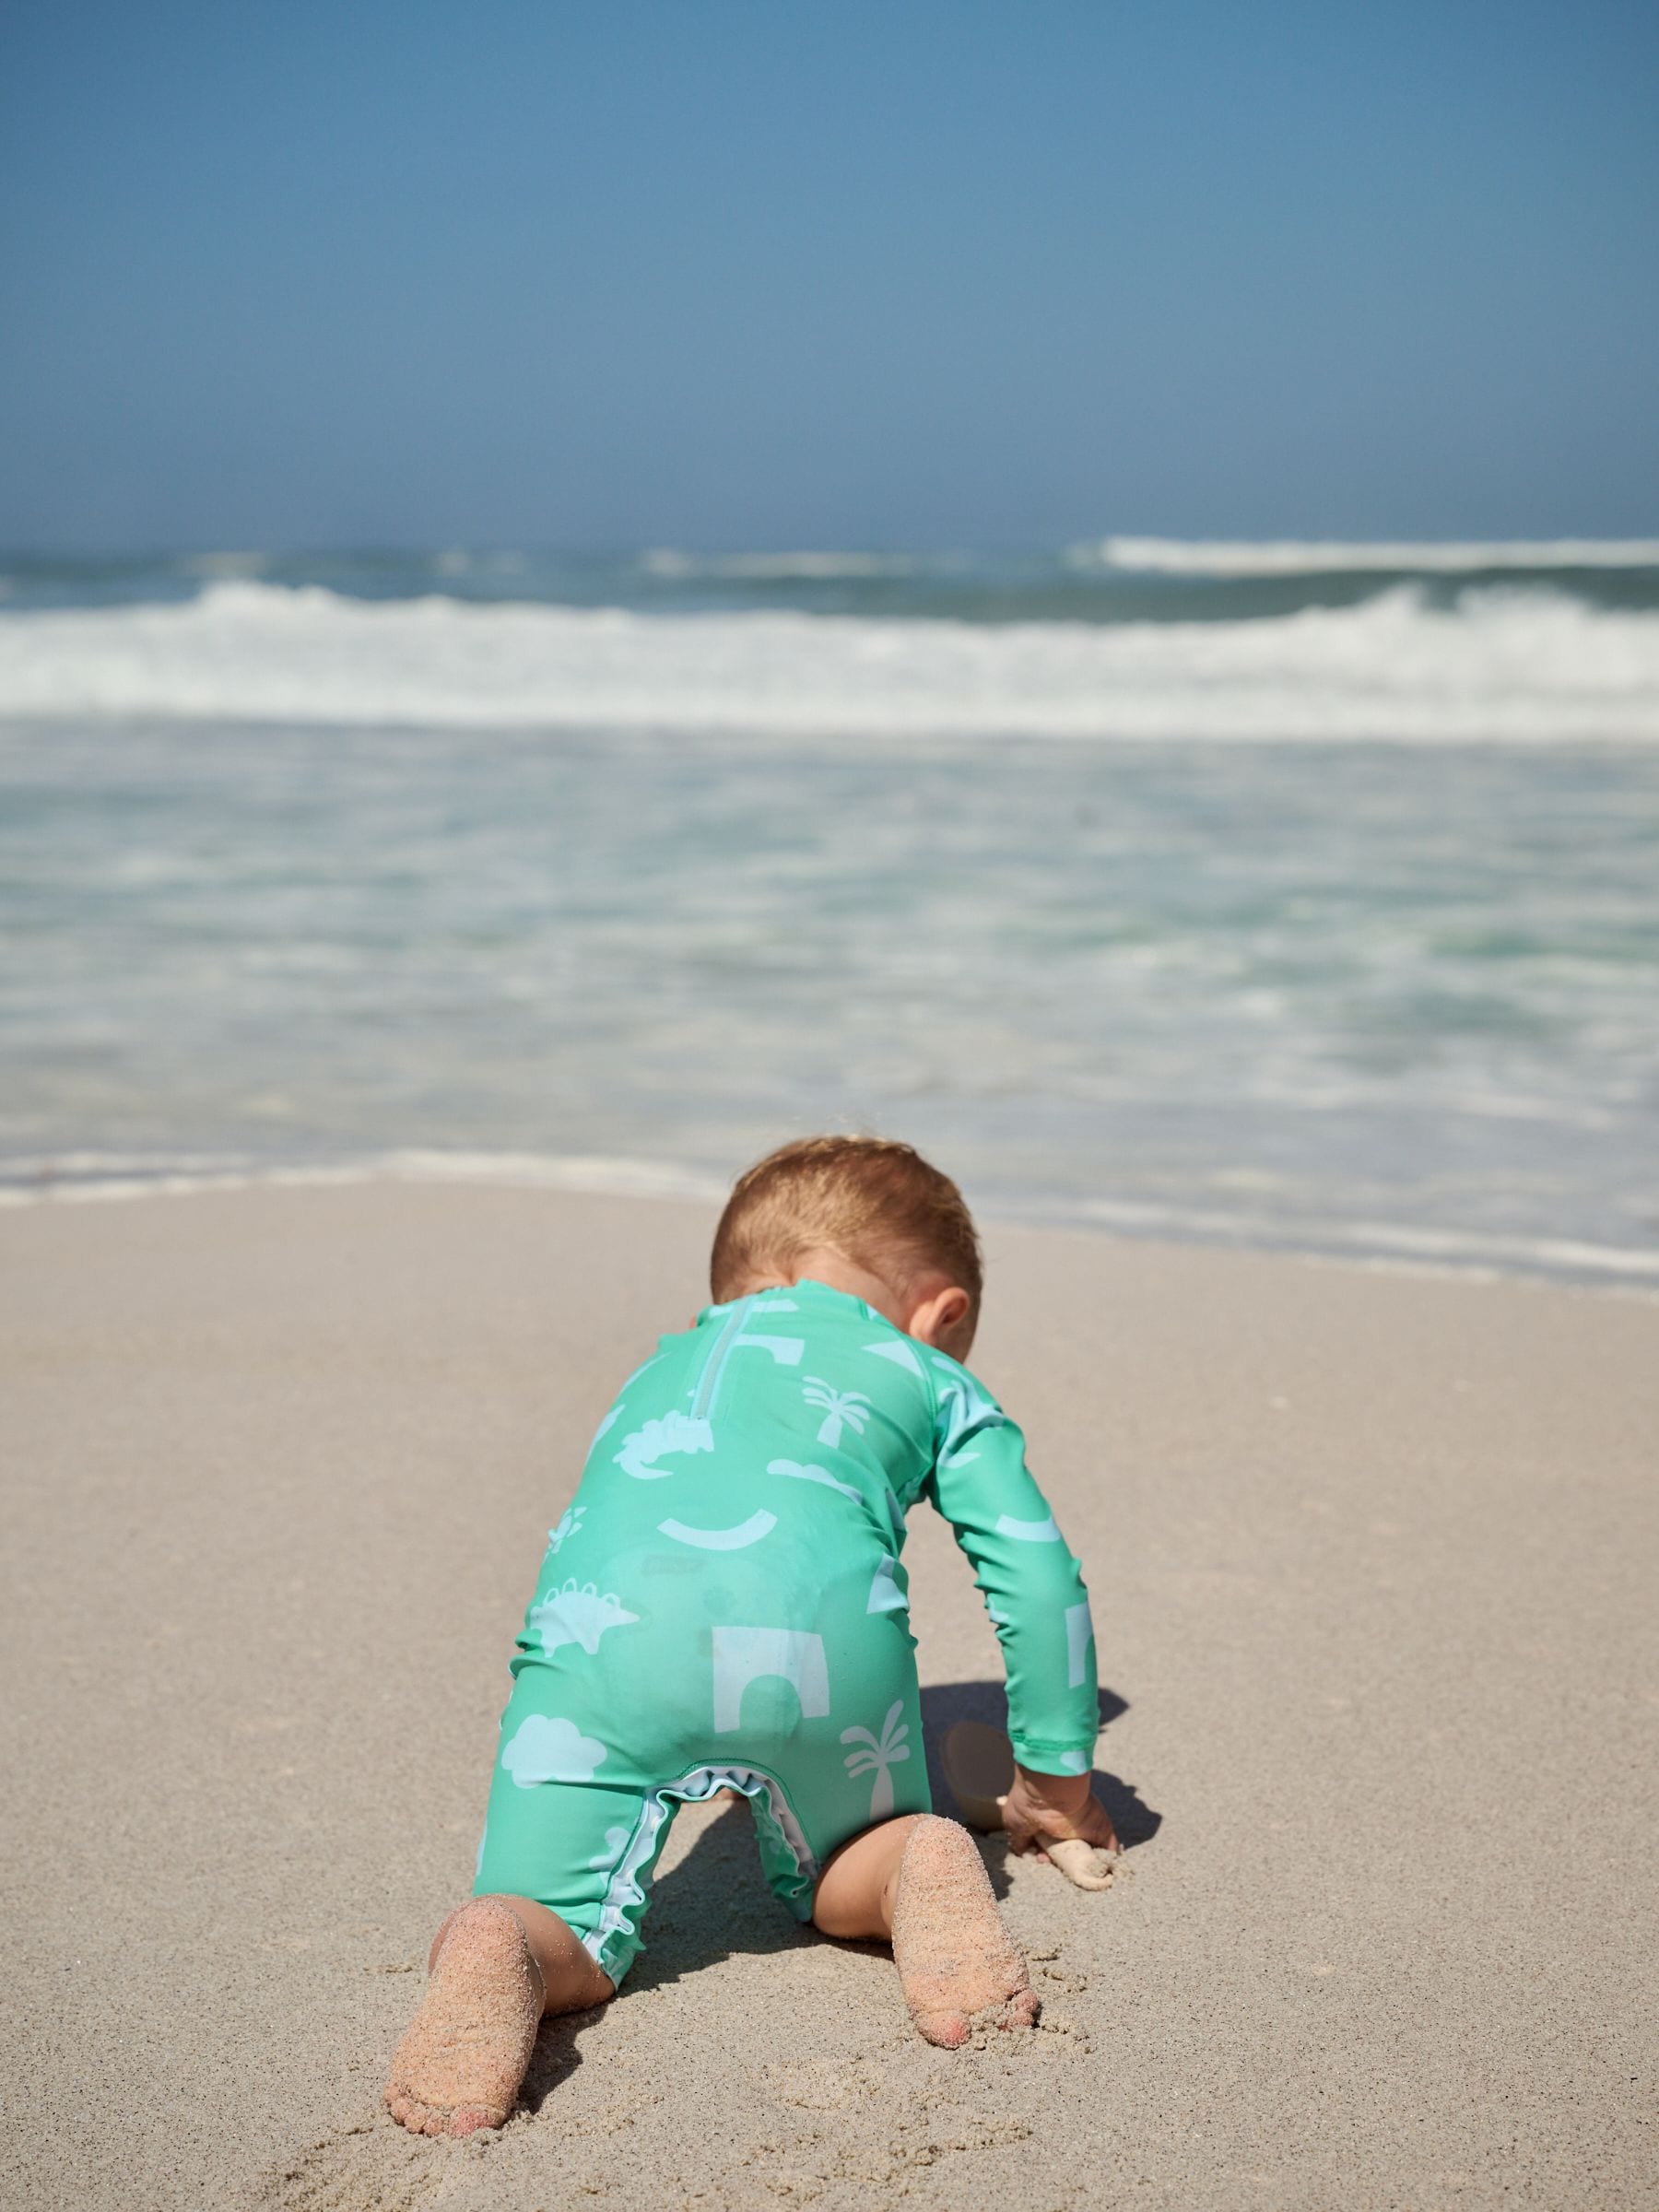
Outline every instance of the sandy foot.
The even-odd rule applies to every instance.
[[[506,1907],[489,1898],[465,1905],[447,1924],[423,2002],[392,2064],[383,2100],[394,2117],[413,2133],[457,2137],[502,2125],[512,2107],[531,2055],[542,2010],[542,1983],[521,1924]]]
[[[931,2042],[953,2049],[968,2041],[977,2028],[1034,2027],[1039,2003],[1030,1988],[1026,1963],[1003,1924],[987,1874],[971,1838],[960,1825],[938,1816],[919,1818],[903,1854],[893,1913],[893,1949],[907,2005],[921,2034]]]

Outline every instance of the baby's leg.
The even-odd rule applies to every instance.
[[[415,2133],[455,2136],[502,2125],[516,2100],[543,2015],[583,2008],[609,1999],[615,1986],[559,1917],[533,1900],[498,1895],[474,1899],[448,1917],[434,1940],[429,1962],[430,1978],[423,2004],[394,2058],[384,2097],[394,2117]]]
[[[967,2042],[976,2024],[1006,2028],[1034,2026],[1038,2010],[1024,1960],[1002,1923],[982,1862],[967,1830],[944,1818],[924,1813],[890,1819],[852,1840],[831,1858],[818,1887],[812,1918],[820,1930],[837,1937],[890,1940],[907,2004],[919,2031],[931,2042],[953,2048]]]

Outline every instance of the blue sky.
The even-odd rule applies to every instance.
[[[1112,531],[1233,535],[1648,534],[1659,529],[1653,367],[1659,357],[1659,9],[1596,5],[1345,5],[799,4],[334,0],[334,5],[11,0],[0,23],[0,544],[53,549],[436,543],[728,547],[1046,544]]]

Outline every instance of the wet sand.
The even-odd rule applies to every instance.
[[[659,1879],[647,1953],[612,2008],[543,2029],[524,2107],[500,2137],[457,2146],[406,2136],[378,2104],[434,1926],[468,1885],[512,1636],[594,1419],[653,1337],[702,1303],[705,1208],[539,1194],[382,1185],[33,1206],[0,1214],[6,1577],[0,1874],[10,1936],[0,2038],[6,2206],[552,2212],[556,2206],[1227,2208],[1649,2206],[1656,2200],[1654,1819],[1659,1813],[1659,1304],[1030,1232],[994,1234],[989,1312],[974,1363],[1028,1427],[1035,1463],[1092,1583],[1109,1719],[1098,1752],[1108,1802],[1135,1847],[1104,1895],[986,1851],[1046,2006],[1041,2031],[951,2053],[914,2035],[885,1956],[803,1933],[771,1902],[741,1806],[682,1813]],[[996,1648],[947,1532],[923,1511],[910,1549],[929,1726],[998,1713]]]

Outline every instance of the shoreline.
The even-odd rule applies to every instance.
[[[1216,1209],[1102,1198],[1079,1199],[1069,1215],[1060,1206],[981,1201],[969,1193],[977,1219],[989,1226],[1202,1252],[1251,1253],[1319,1265],[1475,1283],[1514,1284],[1659,1302],[1659,1253],[1560,1237],[1503,1238],[1427,1226],[1337,1221],[1308,1224],[1324,1241],[1274,1235],[1257,1219]],[[377,1184],[492,1189],[720,1205],[730,1186],[716,1176],[678,1163],[636,1158],[460,1150],[411,1147],[341,1161],[207,1164],[212,1156],[184,1156],[201,1164],[157,1164],[100,1153],[65,1153],[59,1163],[0,1162],[0,1211],[265,1189],[340,1190]]]

